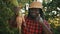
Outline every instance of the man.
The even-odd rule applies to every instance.
[[[44,18],[43,12],[42,9],[42,4],[39,2],[32,2],[29,7],[29,9],[28,16],[23,17],[19,17],[19,19],[21,26],[21,33],[24,34],[52,34],[50,28],[50,26]]]

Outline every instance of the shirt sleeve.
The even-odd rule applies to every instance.
[[[50,25],[45,19],[44,22],[49,29],[50,27]]]

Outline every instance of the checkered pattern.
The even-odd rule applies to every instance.
[[[42,34],[43,29],[41,25],[42,24],[40,24],[36,21],[29,19],[31,18],[27,18],[25,19],[26,23],[23,23],[22,26],[22,32],[21,30],[22,34]],[[46,22],[44,23],[48,26]],[[25,24],[25,25],[24,26],[24,24]]]

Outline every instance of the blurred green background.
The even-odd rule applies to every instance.
[[[23,6],[21,7],[24,8],[25,12],[26,15],[27,13],[27,12],[25,8],[26,3],[30,4],[30,3],[34,1],[35,0],[0,0],[0,34],[18,34],[18,29],[15,27],[11,28],[10,25],[9,20],[11,19],[14,20],[15,23],[16,13],[17,12],[19,12],[16,10],[19,10],[18,6]],[[52,29],[52,30],[54,33],[55,34],[60,34],[60,0],[42,0],[43,8],[44,14],[46,19],[50,25]],[[21,5],[19,5],[19,4],[20,4]],[[12,19],[12,18],[13,18],[14,19]],[[13,22],[13,24],[14,24],[14,23]]]

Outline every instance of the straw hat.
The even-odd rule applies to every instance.
[[[37,1],[33,2],[32,2],[29,7],[30,8],[41,8],[42,10],[43,7],[41,2],[35,2]]]

